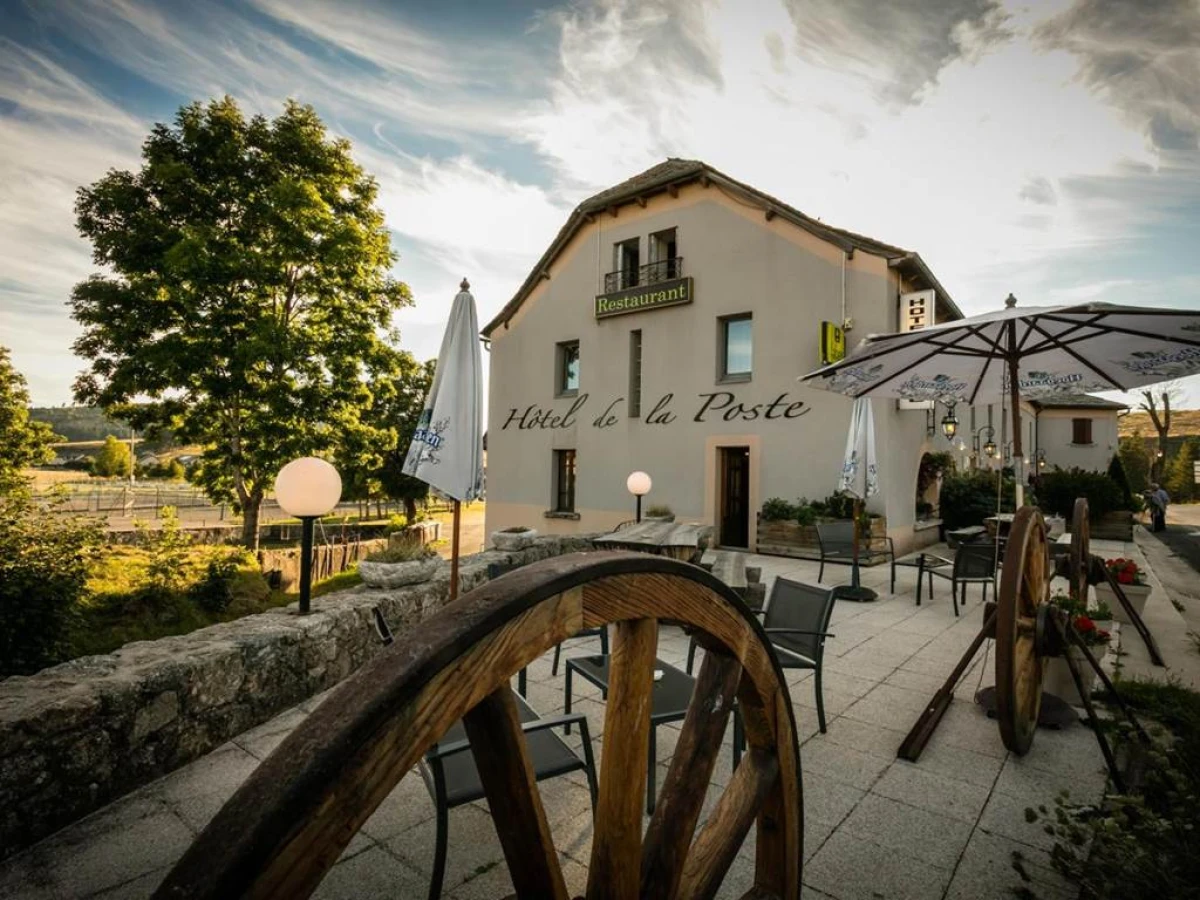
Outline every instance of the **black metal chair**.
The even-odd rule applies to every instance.
[[[572,640],[585,637],[599,637],[601,646],[601,656],[609,656],[609,648],[607,627],[603,627],[581,630],[570,638]],[[557,675],[559,667],[562,644],[561,641],[555,648],[552,663],[552,675]]]
[[[464,726],[460,720],[426,754],[420,770],[436,806],[436,843],[429,895],[430,900],[440,897],[445,873],[448,838],[448,812],[452,808],[484,798],[485,794]],[[586,716],[578,714],[541,718],[519,694],[514,694],[536,780],[540,781],[578,771],[585,771],[595,811],[597,783],[590,736]],[[570,724],[578,724],[582,742],[583,760],[552,729]]]
[[[763,625],[781,668],[813,669],[819,729],[823,734],[827,729],[823,702],[822,669],[825,639],[835,636],[827,631],[834,604],[844,588],[809,584],[777,576],[771,589],[765,611],[754,611],[763,617]],[[694,638],[689,645],[686,668],[689,675],[693,671],[696,643]]]
[[[926,568],[926,573],[929,577],[929,597],[933,598],[933,578],[936,576],[951,582],[953,607],[955,616],[959,616],[959,591],[961,586],[961,600],[964,606],[966,602],[966,592],[968,584],[982,584],[982,601],[986,602],[988,585],[993,585],[997,568],[997,548],[995,543],[990,542],[966,543],[961,545],[956,552],[953,561],[942,560],[950,565],[944,568]],[[1002,548],[999,556],[1003,555]]]
[[[826,564],[854,565],[854,522],[822,522],[816,525],[820,558],[818,581],[822,581],[824,570]],[[861,566],[883,560],[891,561],[891,593],[895,593],[896,572],[894,563],[896,558],[893,539],[889,537],[877,538],[886,544],[886,548],[871,548],[871,537],[860,537],[858,558]]]

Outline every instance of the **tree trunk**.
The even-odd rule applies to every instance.
[[[407,523],[412,524],[415,520],[417,516],[416,501],[410,497],[404,497],[403,501]]]
[[[251,493],[243,504],[243,521],[241,542],[245,547],[253,552],[257,551],[259,547],[259,529],[261,506],[263,497],[261,492],[257,491]]]

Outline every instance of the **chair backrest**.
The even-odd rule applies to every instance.
[[[991,578],[996,572],[996,547],[992,542],[973,544],[964,544],[957,550],[954,561],[954,578]]]
[[[828,523],[817,523],[816,528],[819,542],[823,552],[852,550],[854,541],[854,522],[830,522]]]
[[[791,628],[811,632],[826,632],[838,589],[777,577],[772,587],[763,624],[765,628]],[[824,639],[814,634],[770,634],[772,644],[815,661],[819,661]]]

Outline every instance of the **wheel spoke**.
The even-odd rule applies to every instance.
[[[669,898],[674,897],[724,735],[742,669],[738,659],[709,649],[705,655],[676,749],[646,836],[642,869],[642,898]]]
[[[678,896],[692,898],[709,898],[715,896],[729,867],[746,837],[750,827],[761,810],[765,813],[771,807],[770,796],[781,797],[780,792],[771,790],[778,784],[779,772],[778,757],[763,748],[751,748],[743,759],[709,819],[699,834],[684,866]]]
[[[646,787],[646,770],[653,691],[653,670],[657,640],[657,622],[653,619],[622,620],[616,624],[610,660],[610,677],[605,719],[604,746],[587,891],[588,900],[633,900],[638,894],[641,867],[642,809]]]
[[[485,698],[463,718],[472,751],[517,895],[566,900],[567,891],[541,800],[511,688],[507,684]]]

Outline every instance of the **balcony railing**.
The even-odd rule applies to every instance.
[[[609,273],[604,276],[604,293],[606,294],[642,285],[646,285],[683,277],[683,257],[673,257],[671,258],[646,264],[634,269],[623,270]]]

